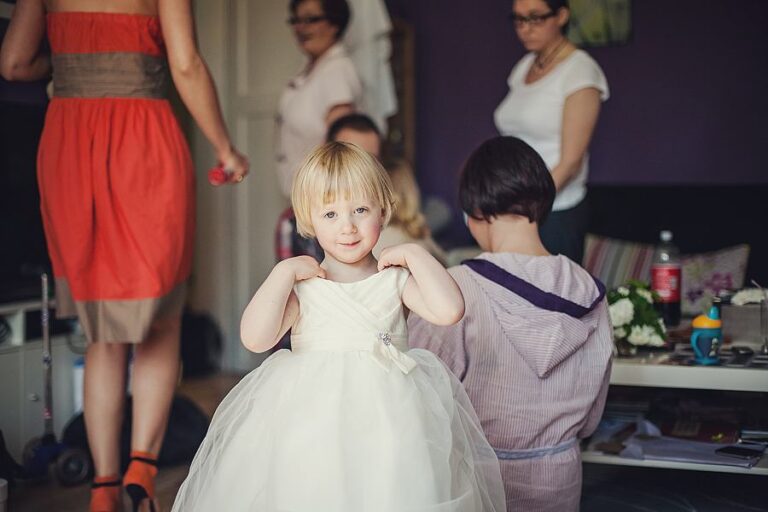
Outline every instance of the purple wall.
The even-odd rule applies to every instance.
[[[637,0],[632,5],[633,40],[626,46],[588,49],[605,70],[613,97],[605,104],[591,147],[591,182],[597,184],[768,184],[768,173],[761,155],[768,141],[768,0],[742,0],[730,3],[688,0]],[[507,92],[506,76],[524,52],[505,16],[511,8],[511,0],[486,0],[470,3],[458,0],[387,0],[392,15],[406,19],[415,28],[417,77],[417,172],[425,193],[455,199],[456,173],[471,150],[482,140],[496,134],[492,119],[493,110]]]

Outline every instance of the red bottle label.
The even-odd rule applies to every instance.
[[[681,269],[679,265],[654,265],[651,270],[652,289],[658,293],[661,303],[672,303],[680,301],[681,293]]]

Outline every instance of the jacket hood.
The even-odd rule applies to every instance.
[[[485,254],[464,263],[472,277],[488,296],[506,337],[525,361],[540,378],[546,377],[554,368],[584,345],[598,326],[600,315],[595,313],[605,302],[605,286],[585,270],[564,256],[532,256],[512,254]]]

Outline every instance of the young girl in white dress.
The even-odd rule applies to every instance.
[[[404,244],[383,250],[378,261],[370,254],[394,207],[390,180],[375,158],[353,145],[331,141],[308,156],[293,182],[292,199],[301,235],[316,237],[326,254],[321,264],[307,255],[279,262],[247,305],[240,324],[243,344],[255,353],[270,350],[290,327],[292,350],[279,350],[241,381],[221,403],[174,503],[173,511],[412,512],[493,512],[506,510],[499,465],[462,386],[439,359],[427,350],[409,350],[404,306],[437,325],[455,324],[463,315],[464,303],[457,285],[439,263],[417,244]]]

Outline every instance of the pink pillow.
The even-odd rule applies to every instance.
[[[712,297],[716,296],[721,290],[731,290],[743,288],[749,254],[749,245],[743,244],[712,252],[699,254],[688,255],[682,256],[682,285],[681,310],[684,315],[700,315],[711,302]]]

